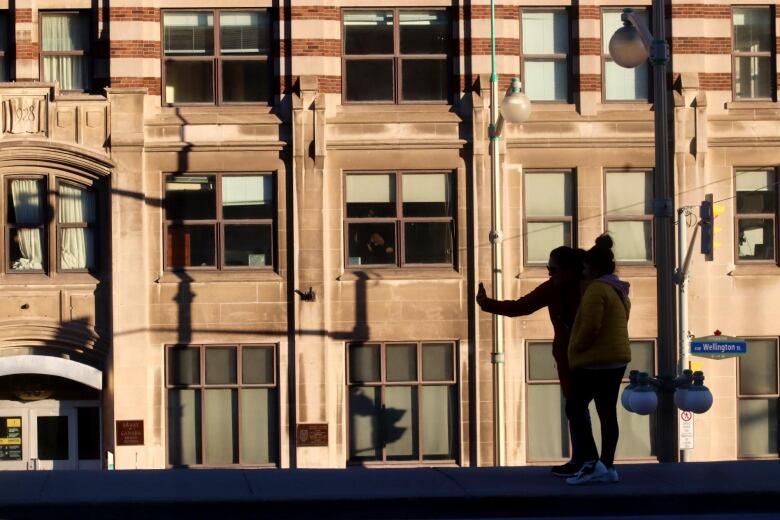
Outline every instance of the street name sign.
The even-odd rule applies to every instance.
[[[696,338],[692,339],[690,345],[690,355],[720,359],[730,357],[743,355],[747,353],[747,341],[741,338],[721,335],[715,335],[706,337]]]

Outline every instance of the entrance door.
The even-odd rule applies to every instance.
[[[100,415],[98,402],[87,402],[46,400],[30,403],[0,401],[0,470],[100,469]]]

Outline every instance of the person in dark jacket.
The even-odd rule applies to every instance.
[[[479,284],[476,300],[483,311],[510,317],[515,317],[529,315],[547,306],[554,332],[552,350],[564,399],[569,397],[571,388],[568,358],[568,344],[581,297],[584,250],[561,246],[551,251],[547,267],[550,278],[544,282],[528,294],[516,300],[499,301],[487,297],[483,283]],[[556,476],[567,477],[575,475],[583,464],[578,458],[578,441],[572,434],[572,446],[573,452],[571,460],[565,464],[553,467],[552,471]],[[587,421],[589,416],[586,409],[585,413]]]

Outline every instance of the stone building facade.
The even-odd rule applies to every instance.
[[[489,116],[490,12],[488,3],[435,0],[357,1],[0,0],[2,58],[0,164],[3,233],[0,294],[0,468],[335,467],[382,465],[490,465],[494,462],[490,317],[473,304],[477,283],[491,281]],[[774,301],[780,290],[777,246],[779,129],[776,4],[669,2],[667,18],[672,54],[670,87],[675,206],[697,206],[708,192],[716,200],[715,261],[693,257],[690,287],[690,332],[697,337],[721,331],[749,339],[749,354],[741,359],[696,360],[716,398],[712,410],[696,418],[692,461],[778,456],[778,328]],[[618,68],[608,55],[608,37],[618,26],[622,3],[504,0],[496,6],[497,65],[502,89],[518,75],[534,105],[530,121],[506,127],[502,142],[504,295],[516,299],[546,280],[546,251],[564,243],[588,248],[606,230],[616,238],[620,275],[632,283],[632,366],[657,372],[656,286],[652,239],[653,107],[648,65],[629,71]],[[553,333],[545,311],[505,322],[506,454],[510,465],[547,464],[568,458],[569,446],[549,345]],[[656,461],[661,421],[623,413],[619,460]],[[648,13],[647,0],[630,6]]]

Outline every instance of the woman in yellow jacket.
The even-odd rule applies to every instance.
[[[627,324],[630,311],[630,301],[628,297],[629,284],[618,279],[615,273],[615,262],[612,250],[613,241],[607,234],[596,238],[596,245],[587,252],[585,258],[585,277],[592,280],[585,290],[574,323],[568,347],[568,357],[571,374],[571,391],[566,403],[566,409],[573,435],[581,439],[581,460],[586,461],[578,473],[567,479],[567,483],[574,485],[601,482],[618,482],[618,475],[613,465],[619,433],[617,418],[617,401],[620,387],[627,365],[631,360]],[[595,402],[601,425],[602,445],[600,458],[594,441],[590,424],[585,413],[591,401]]]

